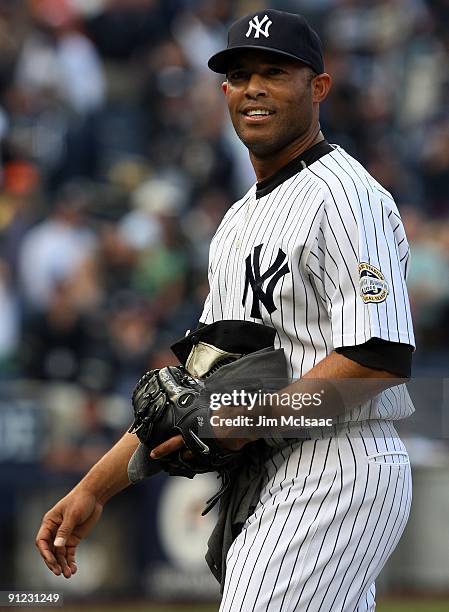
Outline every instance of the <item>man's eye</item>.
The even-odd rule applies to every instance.
[[[247,78],[247,76],[245,72],[243,71],[234,71],[229,74],[229,79],[232,80],[241,80]]]
[[[274,67],[272,67],[268,69],[267,72],[270,76],[275,76],[283,74],[284,72],[282,69]]]

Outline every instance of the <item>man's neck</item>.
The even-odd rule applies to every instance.
[[[258,158],[250,151],[250,159],[256,175],[257,181],[260,182],[270,177],[292,160],[299,156],[305,151],[324,139],[322,132],[318,126],[318,132],[314,131],[313,133],[309,134],[302,139],[294,142],[277,153],[272,156],[265,158]]]

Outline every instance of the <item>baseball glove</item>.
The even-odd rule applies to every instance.
[[[150,450],[166,440],[180,433],[187,448],[194,457],[186,462],[183,458],[181,450],[159,460],[161,467],[171,475],[193,478],[196,474],[229,469],[236,466],[240,453],[225,450],[215,438],[209,424],[209,413],[206,405],[200,406],[199,397],[204,385],[201,381],[190,376],[183,366],[170,366],[157,370],[152,370],[143,375],[135,387],[132,398],[135,419],[128,433],[136,433],[141,442]]]
[[[282,350],[273,350],[275,330],[264,325],[245,321],[226,320],[199,327],[170,347],[182,365],[149,371],[138,381],[133,393],[134,422],[128,432],[137,434],[141,443],[130,460],[128,468],[129,481],[135,483],[158,472],[161,468],[170,474],[192,478],[197,474],[217,471],[222,483],[220,490],[209,500],[203,515],[211,509],[229,487],[237,468],[245,461],[246,447],[238,452],[225,450],[215,437],[210,424],[210,404],[207,400],[211,393],[220,392],[233,387],[238,380],[244,381],[243,389],[248,381],[260,389],[259,378],[273,377],[279,380],[287,378],[285,357]],[[151,459],[148,451],[169,438],[182,434],[186,446],[194,456],[185,461],[180,451],[158,460]]]

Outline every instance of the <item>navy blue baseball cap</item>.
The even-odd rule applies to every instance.
[[[317,34],[301,15],[269,9],[259,11],[241,18],[230,26],[228,37],[228,43],[227,48],[213,55],[209,60],[208,65],[210,69],[218,73],[226,74],[231,59],[237,55],[239,50],[252,49],[259,49],[272,52],[301,61],[312,68],[318,74],[324,73],[324,65],[321,41]]]

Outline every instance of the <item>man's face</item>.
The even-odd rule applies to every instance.
[[[227,80],[223,85],[233,126],[240,139],[256,157],[263,158],[275,154],[307,133],[312,123],[318,120],[318,105],[314,99],[312,82],[313,74],[310,68],[298,61],[285,58],[278,54],[260,50],[249,50],[239,53],[239,57],[232,62],[227,73]]]

